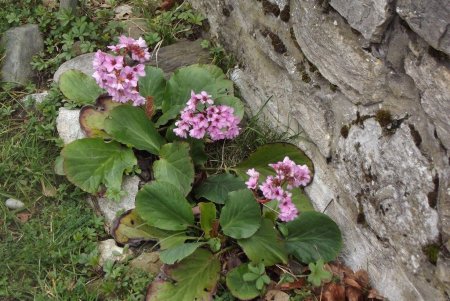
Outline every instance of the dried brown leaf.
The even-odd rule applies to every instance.
[[[351,286],[347,286],[345,290],[347,299],[349,301],[363,301],[363,295],[362,291],[358,289]]]
[[[27,213],[21,212],[23,213],[17,213],[16,216],[19,220],[21,223],[25,223],[30,219],[31,215],[31,213]]]
[[[266,294],[264,298],[265,301],[288,301],[290,300],[290,296],[286,293],[279,290],[269,290]]]
[[[283,283],[279,285],[279,289],[284,290],[300,289],[301,288],[305,286],[305,279],[304,278],[291,282]]]
[[[149,119],[151,119],[153,116],[155,112],[154,109],[154,98],[152,96],[148,96],[146,97],[145,112],[146,114]]]
[[[330,283],[325,286],[325,288],[322,297],[322,301],[345,301],[345,287],[339,284],[334,283]]]
[[[367,298],[370,299],[381,300],[385,300],[385,298],[378,293],[379,292],[374,289],[371,289],[368,293]]]
[[[175,0],[165,0],[161,3],[160,8],[160,9],[166,11],[170,9],[174,6],[175,2]]]

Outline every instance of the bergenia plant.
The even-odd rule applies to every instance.
[[[139,176],[142,182],[136,197],[136,208],[126,212],[116,219],[110,231],[118,243],[133,246],[151,242],[154,249],[159,248],[165,278],[153,282],[149,287],[146,300],[184,301],[210,300],[219,287],[226,287],[239,300],[248,300],[264,295],[268,288],[276,287],[290,268],[289,264],[293,260],[304,264],[329,262],[338,256],[342,242],[339,228],[328,216],[314,211],[302,188],[312,181],[314,169],[312,162],[298,147],[284,142],[261,146],[239,164],[227,167],[226,172],[204,168],[208,157],[205,152],[205,144],[224,139],[233,139],[239,135],[244,109],[242,102],[234,96],[233,84],[218,67],[211,65],[193,65],[178,69],[166,80],[163,70],[145,64],[151,56],[144,41],[121,37],[118,44],[110,47],[111,55],[100,51],[95,54],[95,70],[94,79],[72,69],[61,76],[60,89],[73,104],[85,104],[80,113],[80,125],[86,136],[65,145],[58,160],[58,170],[85,192],[119,201],[124,193],[121,185],[124,174]],[[315,264],[313,269],[322,271],[323,264]],[[146,109],[141,105],[147,101]]]

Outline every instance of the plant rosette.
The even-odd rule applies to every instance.
[[[97,52],[94,66],[96,70],[95,79],[85,77],[72,70],[70,76],[62,76],[60,83],[62,92],[73,101],[85,105],[80,114],[80,124],[87,137],[68,144],[63,148],[58,163],[69,180],[83,190],[93,194],[105,193],[107,197],[117,201],[122,195],[121,186],[123,175],[135,172],[139,173],[138,162],[144,157],[146,163],[139,166],[148,169],[153,180],[144,185],[136,195],[136,208],[126,212],[115,221],[111,233],[118,243],[134,245],[150,241],[160,248],[160,257],[164,264],[168,279],[155,281],[148,287],[147,300],[209,300],[216,291],[219,282],[224,283],[236,298],[247,301],[263,294],[280,280],[280,271],[289,270],[289,257],[310,266],[313,273],[309,279],[315,285],[324,278],[323,264],[336,258],[340,251],[342,240],[339,228],[328,216],[314,211],[302,188],[312,181],[314,168],[310,159],[296,146],[286,143],[277,143],[261,146],[246,159],[226,172],[207,174],[203,167],[206,161],[205,143],[238,137],[244,110],[243,103],[234,96],[233,85],[220,68],[213,65],[193,65],[178,69],[167,81],[161,69],[142,65],[151,57],[144,41],[121,37],[118,44],[110,47],[114,54]],[[99,97],[100,91],[96,83],[108,93]],[[88,91],[77,85],[82,82],[85,87],[92,87]],[[74,77],[82,80],[71,81]]]

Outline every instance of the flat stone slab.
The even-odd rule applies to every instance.
[[[61,75],[66,71],[73,69],[78,70],[90,76],[94,73],[94,69],[92,64],[94,57],[95,53],[88,53],[76,57],[68,61],[67,61],[60,66],[55,73],[53,79],[56,82],[58,82]]]
[[[43,39],[37,24],[29,24],[18,27],[12,28],[5,32],[0,43],[0,44],[5,50],[5,56],[2,62],[1,76],[1,80],[5,82],[12,82],[24,85],[32,79],[34,75],[31,64],[32,57],[42,51],[44,47]]]

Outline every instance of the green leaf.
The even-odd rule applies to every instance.
[[[235,167],[234,169],[239,176],[246,180],[248,177],[247,173],[248,169],[255,168],[260,174],[260,182],[264,181],[268,175],[275,175],[274,169],[267,165],[281,161],[287,156],[298,165],[302,165],[306,164],[309,168],[312,176],[314,169],[312,161],[308,158],[304,152],[294,145],[287,143],[270,143],[260,147],[245,160]]]
[[[160,249],[163,250],[167,249],[183,244],[186,240],[190,240],[194,239],[196,240],[199,238],[188,236],[187,237],[185,232],[179,232],[175,234],[162,239],[159,241],[160,245]]]
[[[311,272],[307,279],[308,281],[309,282],[315,286],[320,286],[323,280],[324,281],[330,281],[332,277],[332,274],[324,269],[324,261],[321,259],[319,259],[316,264],[312,263],[313,262],[309,263],[309,268]]]
[[[257,279],[256,282],[256,288],[260,291],[262,290],[264,286],[264,282],[262,278],[261,277]]]
[[[190,149],[188,144],[184,142],[172,142],[164,145],[160,151],[160,159],[153,164],[153,168],[154,176],[156,180],[168,182],[176,186],[183,194],[185,197],[191,190],[191,186],[194,180],[194,168],[192,160],[189,154]]]
[[[228,193],[234,191],[247,188],[246,187],[245,183],[239,178],[228,173],[221,174],[209,176],[195,191],[196,198],[201,198],[201,197],[219,204],[224,204],[226,199],[228,198]]]
[[[250,300],[260,295],[260,291],[256,287],[255,282],[248,282],[243,279],[243,275],[249,272],[248,268],[248,264],[241,264],[241,265],[231,270],[226,276],[226,283],[228,288],[232,294],[232,295],[241,300]]]
[[[116,199],[120,197],[122,178],[124,171],[131,170],[137,161],[132,150],[123,146],[116,142],[105,143],[101,138],[85,138],[71,142],[64,147],[61,153],[64,160],[64,170],[68,180],[88,193],[97,193],[101,184],[105,184],[108,190],[110,196]]]
[[[234,96],[228,95],[217,98],[217,99],[214,100],[214,104],[217,105],[226,105],[231,107],[235,110],[233,114],[240,119],[241,121],[243,117],[245,112],[243,102],[238,98]]]
[[[309,211],[313,211],[315,210],[309,198],[302,189],[298,188],[294,188],[291,192],[292,192],[292,201],[300,213],[301,215],[301,212]]]
[[[255,274],[251,272],[247,273],[246,272],[243,276],[243,280],[247,282],[256,281],[260,276],[259,274]]]
[[[206,203],[205,202],[201,202],[197,205],[199,205],[200,213],[200,225],[202,229],[205,233],[205,237],[208,238],[210,237],[210,232],[212,229],[213,224],[216,218],[216,208],[214,204],[210,202]]]
[[[176,281],[175,285],[169,282],[159,281],[154,281],[147,292],[146,300],[151,301],[176,301],[189,300],[206,301],[212,299],[212,294],[219,278],[220,266],[220,261],[215,256],[205,249],[197,249],[193,254],[186,258],[176,265],[169,268],[168,273],[171,278]]]
[[[261,225],[261,226],[255,234],[248,238],[238,240],[238,244],[240,245],[247,256],[252,262],[260,263],[261,261],[266,266],[271,266],[277,263],[287,263],[288,258],[284,243],[284,242],[279,236],[272,222],[267,219],[263,219]]]
[[[160,252],[160,258],[163,263],[168,264],[172,264],[176,263],[192,254],[196,249],[205,244],[207,244],[204,242],[198,242],[194,243],[186,243],[164,250]]]
[[[335,222],[326,215],[318,212],[308,211],[300,214],[298,218],[286,224],[288,230],[288,234],[286,238],[286,244],[288,252],[293,255],[302,262],[309,263],[322,259],[326,262],[333,260],[338,256],[342,246],[342,241],[341,232]]]
[[[54,168],[55,174],[62,176],[66,175],[65,174],[63,166],[64,160],[64,158],[60,155],[56,157],[54,164]]]
[[[109,118],[105,120],[105,131],[116,140],[124,144],[130,145],[139,150],[145,150],[153,154],[158,155],[161,147],[164,142],[164,140],[155,128],[152,122],[148,118],[143,110],[137,107],[134,107],[130,105],[123,105],[113,109],[110,114]]]
[[[106,138],[110,138],[108,134],[105,132],[105,128],[104,126],[105,120],[109,115],[112,109],[123,104],[117,102],[113,102],[111,96],[100,96],[97,100],[95,105],[88,105],[83,107],[80,112],[79,119],[80,125],[87,137],[93,138],[96,137]]]
[[[138,215],[134,209],[133,210],[129,210],[124,213],[119,217],[115,219],[111,228],[111,234],[115,240],[117,242],[121,244],[137,245],[144,241],[150,241],[148,240],[159,241],[157,240],[176,234],[174,232],[163,230],[147,225]]]
[[[241,190],[235,191],[228,193],[228,198],[221,212],[220,221],[223,233],[236,239],[247,238],[253,235],[259,228],[261,224],[261,215],[259,205],[256,201],[251,191],[247,189],[243,189]]]
[[[185,230],[190,225],[194,223],[194,218],[191,207],[177,187],[170,183],[161,181],[153,181],[153,182],[146,184],[138,193],[136,197],[136,210],[141,217],[148,225],[167,230]]]
[[[184,105],[173,105],[173,106],[169,108],[160,116],[155,125],[157,127],[164,125],[170,121],[170,120],[175,119],[180,112],[186,106]]]
[[[188,138],[186,139],[176,136],[173,130],[175,127],[174,123],[167,129],[165,137],[168,142],[183,141],[189,143],[190,147],[190,154],[192,158],[193,162],[195,166],[201,166],[207,161],[208,157],[205,151],[205,143],[203,139]]]
[[[154,105],[156,109],[160,109],[164,100],[165,89],[166,85],[166,81],[164,77],[164,73],[162,69],[155,67],[147,65],[145,68],[145,76],[139,78],[139,92],[142,97],[152,96],[154,101]]]
[[[87,75],[80,71],[71,69],[67,71],[62,74],[59,80],[59,87],[64,96],[78,105],[93,104],[99,95],[105,92],[100,88],[92,77]]]

